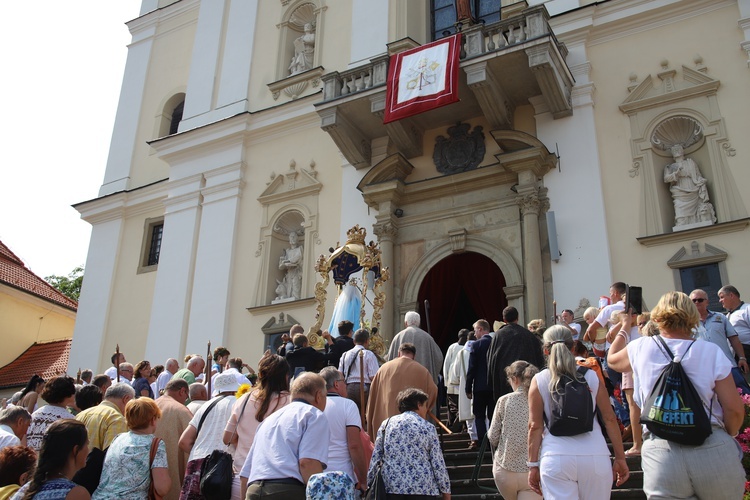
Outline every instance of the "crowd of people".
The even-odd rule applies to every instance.
[[[750,310],[735,287],[725,286],[717,294],[728,315],[709,310],[706,291],[665,293],[652,311],[637,314],[626,301],[626,284],[613,283],[608,304],[584,311],[585,332],[566,308],[551,327],[533,319],[525,329],[514,306],[504,308],[502,321],[476,320],[472,330],[462,329],[444,357],[434,339],[420,327],[420,314],[409,311],[384,360],[368,349],[371,333],[342,320],[335,337],[324,331],[325,349],[311,347],[302,327],[295,324],[276,352],[266,351],[255,370],[221,346],[208,361],[197,355],[185,356],[182,369],[173,357],[157,367],[143,359],[133,367],[119,350],[111,357],[112,367],[95,377],[91,370],[44,380],[35,374],[0,412],[0,499],[142,499],[195,500],[205,498],[202,484],[209,458],[219,451],[231,456],[231,486],[227,478],[227,499],[358,498],[380,478],[390,499],[451,498],[451,486],[437,429],[446,428],[438,419],[442,390],[448,410],[447,429],[468,431],[471,450],[488,441],[493,450],[493,478],[503,498],[602,499],[629,479],[627,456],[642,455],[645,494],[650,498],[740,498],[745,484],[740,447],[734,439],[745,415],[739,392],[749,393],[747,356],[750,352]],[[712,429],[704,444],[686,445],[658,436],[640,423],[640,414],[663,368],[673,360],[664,349],[678,358],[705,407]],[[576,401],[575,411],[588,411],[590,423],[567,421],[565,401]]]

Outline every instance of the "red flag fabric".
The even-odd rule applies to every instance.
[[[458,76],[461,33],[412,49],[391,56],[388,75],[384,124],[394,121],[458,101]]]

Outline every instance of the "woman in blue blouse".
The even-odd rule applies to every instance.
[[[388,499],[393,500],[450,499],[450,482],[437,435],[434,425],[426,421],[428,395],[420,390],[413,387],[400,392],[397,398],[398,407],[401,414],[390,418],[383,422],[378,431],[368,476],[368,484],[372,483],[376,466],[382,460],[382,472]]]
[[[136,393],[136,398],[143,397],[148,397],[154,400],[154,394],[149,382],[149,378],[151,371],[151,367],[149,361],[143,360],[136,365],[134,372],[134,378],[132,385]]]

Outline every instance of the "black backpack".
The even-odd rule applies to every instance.
[[[545,415],[545,421],[551,434],[557,436],[572,436],[592,431],[595,413],[592,398],[592,393],[587,383],[583,377],[589,368],[578,366],[577,373],[581,375],[581,379],[565,377],[560,380],[556,390],[551,392],[551,415]]]
[[[697,446],[702,444],[712,432],[711,423],[712,403],[708,415],[705,410],[705,405],[681,365],[680,361],[675,361],[675,357],[661,336],[654,336],[654,340],[664,355],[669,359],[669,363],[663,368],[655,384],[644,403],[640,422],[646,425],[650,432],[661,438],[681,444]],[[688,347],[682,357],[684,357],[695,342],[694,340]]]

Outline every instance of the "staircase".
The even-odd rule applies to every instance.
[[[496,488],[492,474],[492,458],[489,446],[483,455],[477,479],[473,482],[472,477],[479,454],[479,450],[468,450],[470,440],[467,432],[446,434],[439,430],[442,445],[444,458],[451,482],[452,499],[461,500],[502,499]],[[645,495],[642,490],[643,476],[640,463],[640,457],[629,457],[627,461],[630,472],[630,476],[627,482],[618,488],[613,488],[611,498],[619,500],[634,499],[646,499]],[[630,449],[631,443],[625,443],[625,449]]]

